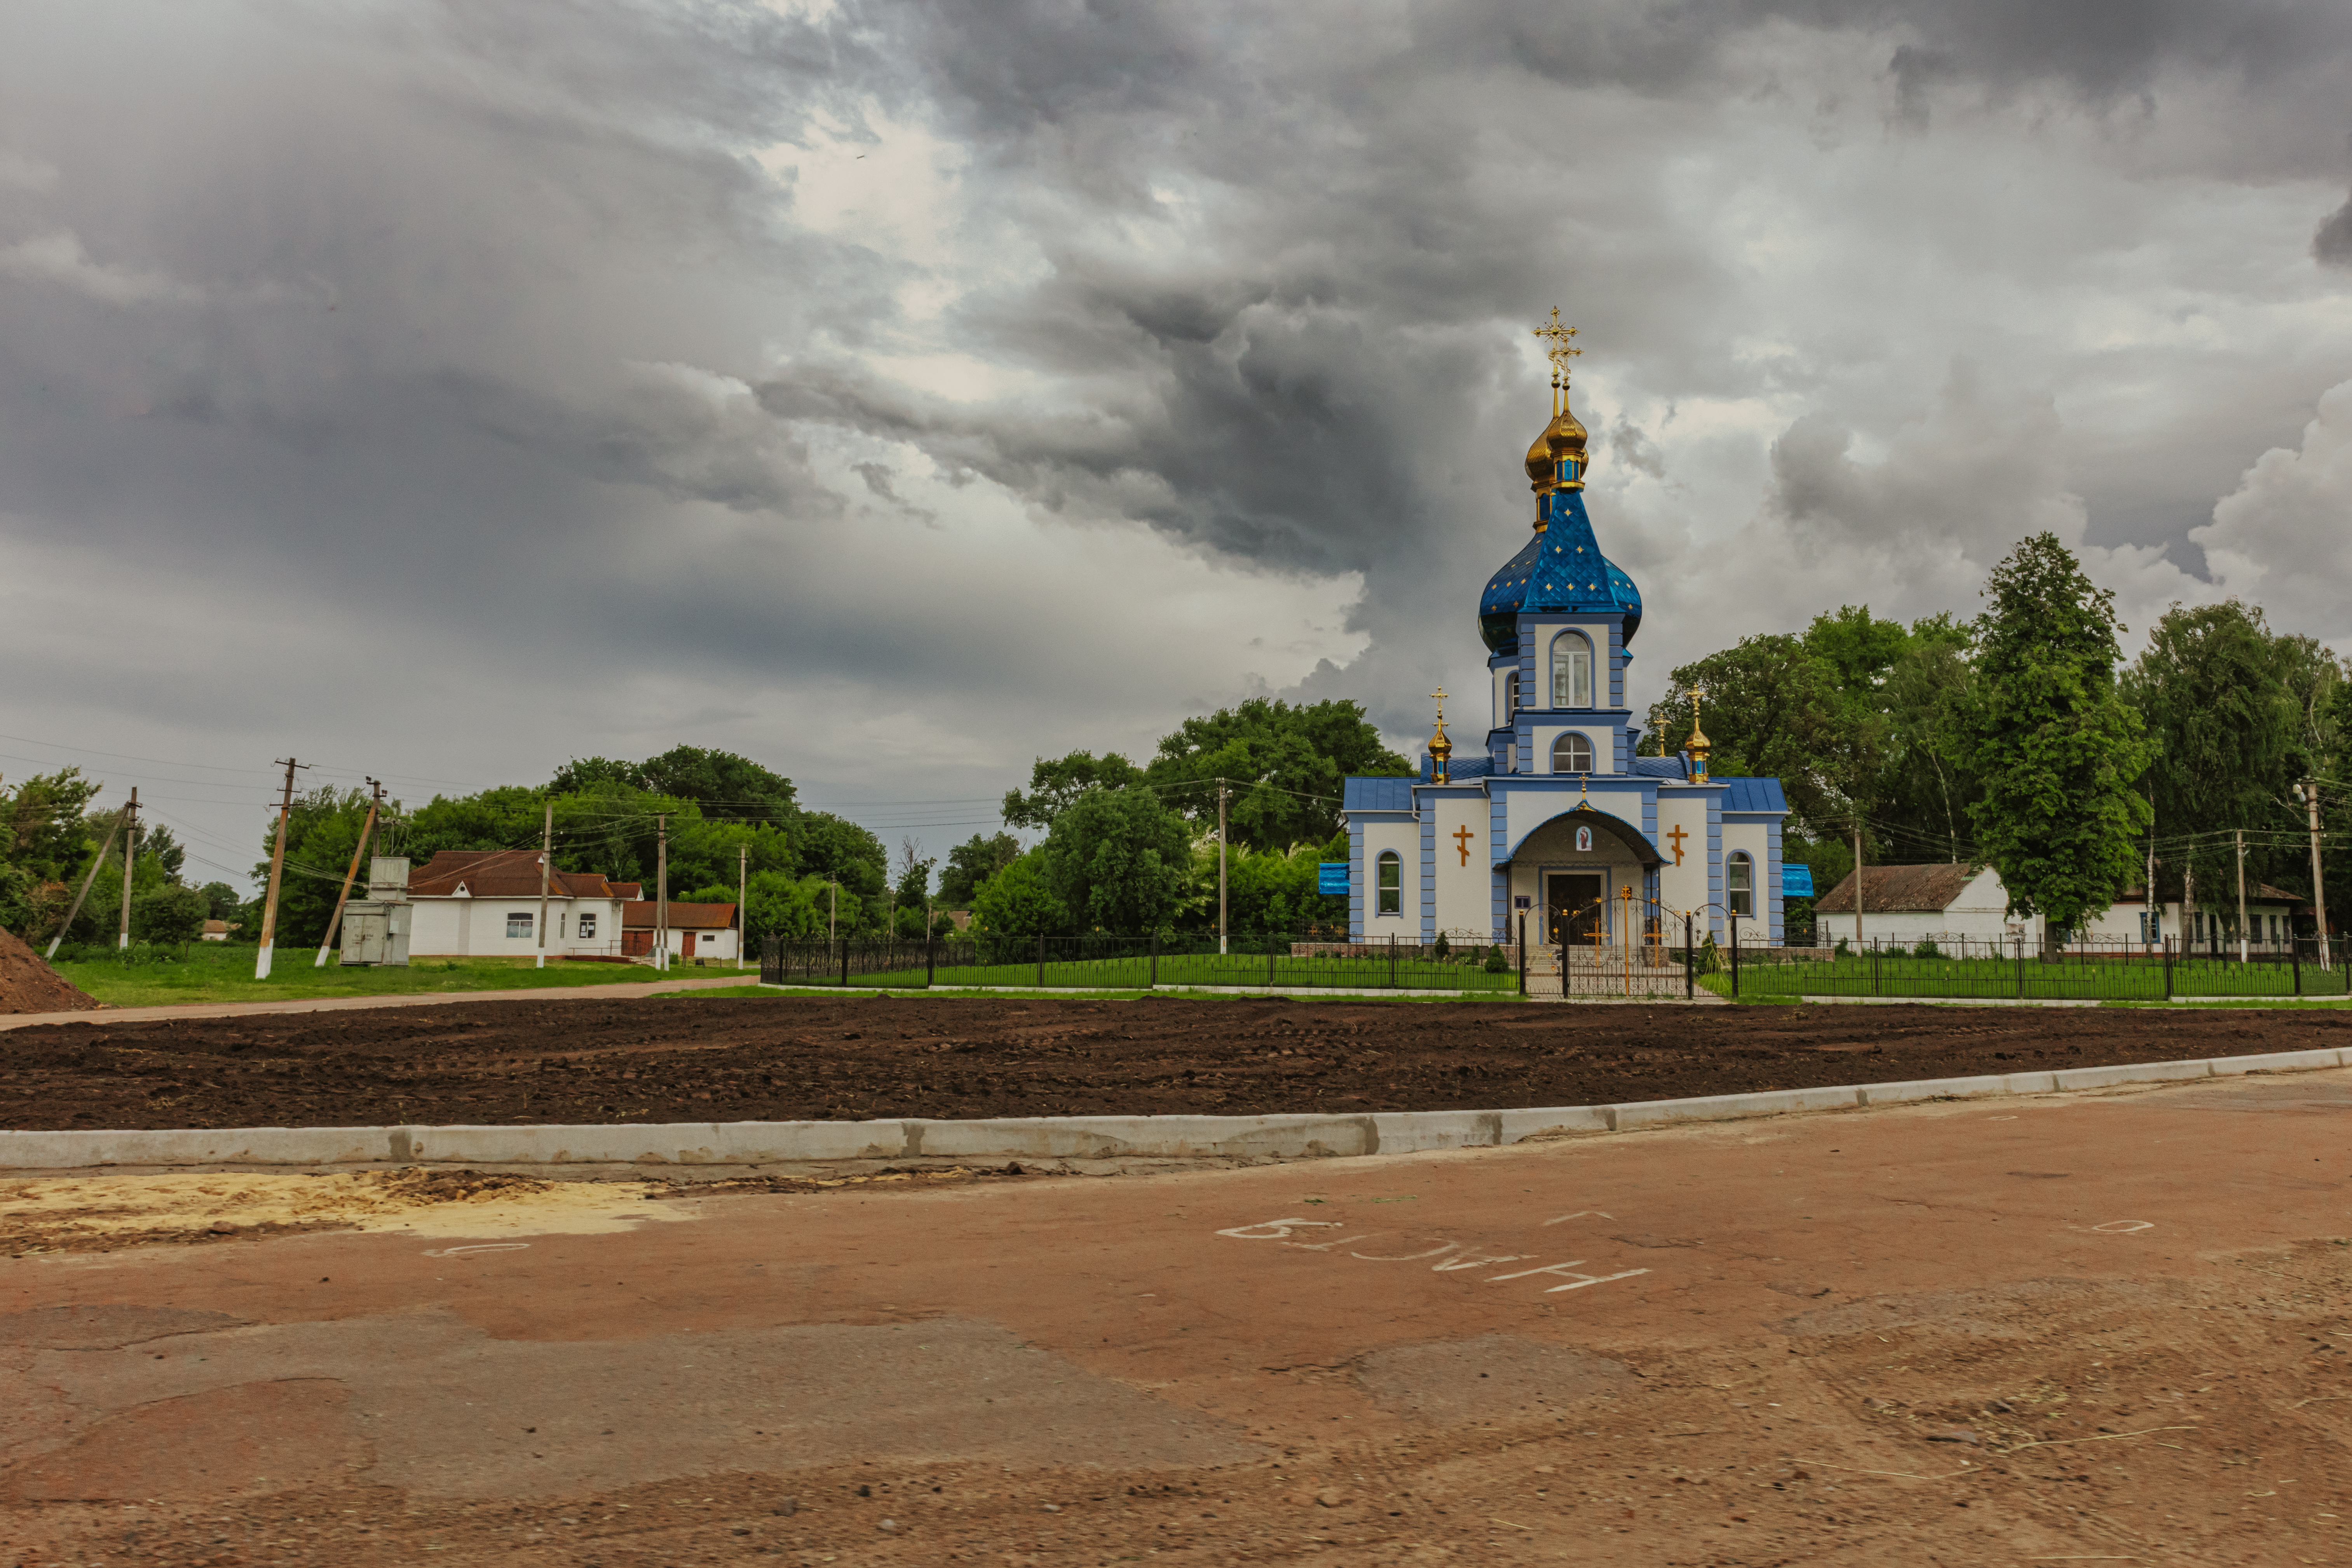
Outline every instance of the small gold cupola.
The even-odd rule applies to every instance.
[[[1443,702],[1448,695],[1441,688],[1430,695],[1439,703],[1434,732],[1427,748],[1433,760],[1433,783],[1449,783],[1449,759],[1454,747],[1444,728]]]
[[[1690,693],[1694,713],[1693,730],[1683,747],[1694,761],[1696,781],[1704,782],[1707,779],[1711,744],[1700,727],[1700,706],[1702,694],[1698,688],[1693,688]]]

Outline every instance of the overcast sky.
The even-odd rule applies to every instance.
[[[942,849],[981,829],[1034,758],[1081,747],[1143,752],[1180,718],[1257,693],[1359,699],[1400,742],[1425,732],[1432,686],[1481,690],[1475,596],[1533,516],[1518,460],[1549,412],[1534,327],[1555,304],[1580,331],[1575,407],[1595,434],[1594,526],[1647,600],[1633,685],[1644,707],[1673,664],[1851,601],[1899,616],[1976,612],[1982,576],[2022,535],[2051,528],[2082,549],[2137,632],[2168,602],[2233,594],[2352,652],[2352,5],[2261,1],[2050,5],[2047,0],[1464,0],[1452,4],[539,4],[29,3],[0,13],[0,776],[72,762],[153,802],[216,871],[252,861],[277,757],[317,761],[306,782],[383,778],[404,797],[543,779],[572,755],[644,757],[682,741],[743,751],[884,834]]]

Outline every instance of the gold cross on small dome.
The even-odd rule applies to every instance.
[[[1547,344],[1546,356],[1556,369],[1565,370],[1567,360],[1580,355],[1582,350],[1570,346],[1569,340],[1579,335],[1577,328],[1561,326],[1559,307],[1551,308],[1549,324],[1532,329],[1531,334]]]

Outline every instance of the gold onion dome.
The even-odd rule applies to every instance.
[[[1587,430],[1569,409],[1567,387],[1556,382],[1557,412],[1551,422],[1529,447],[1524,463],[1533,491],[1541,496],[1559,486],[1559,465],[1573,458],[1579,477],[1587,465]]]

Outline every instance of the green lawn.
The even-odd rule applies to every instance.
[[[545,969],[535,969],[530,957],[421,957],[406,967],[314,967],[316,948],[278,948],[270,978],[258,982],[252,977],[257,949],[246,945],[196,943],[181,949],[162,949],[146,961],[123,962],[111,956],[58,962],[57,968],[67,979],[104,1004],[127,1007],[539,988],[568,988],[722,975],[724,968],[674,968],[662,975],[635,964],[551,962]]]

